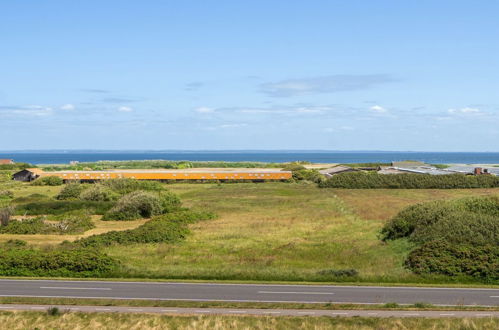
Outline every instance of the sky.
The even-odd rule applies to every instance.
[[[109,150],[281,150],[495,151],[499,151],[499,1],[423,0],[418,1],[250,0],[114,1],[0,0],[0,150],[94,149]]]

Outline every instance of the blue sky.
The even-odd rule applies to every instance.
[[[318,1],[258,1],[191,0],[173,1],[94,1],[23,0],[0,2],[0,150],[27,149],[285,149],[459,151],[499,151],[499,39],[499,1]]]

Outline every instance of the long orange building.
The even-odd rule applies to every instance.
[[[21,181],[30,181],[34,178],[53,176],[59,177],[64,180],[70,180],[91,181],[122,178],[128,178],[140,180],[236,180],[257,181],[280,180],[287,180],[292,178],[292,172],[288,171],[282,171],[278,169],[242,169],[238,168],[230,169],[193,169],[171,170],[117,170],[95,171],[54,171],[46,172],[37,168],[30,168],[14,174],[14,179]]]

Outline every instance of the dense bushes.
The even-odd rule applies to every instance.
[[[461,174],[437,175],[421,174],[379,174],[375,172],[349,172],[335,175],[328,179],[319,183],[319,187],[324,188],[338,188],[361,189],[439,189],[474,188],[488,188],[499,187],[499,177],[489,175],[473,176],[469,176]]]
[[[493,280],[499,280],[499,246],[489,244],[483,245],[455,244],[444,241],[434,241],[424,244],[410,253],[405,263],[408,268],[419,274],[438,274],[450,276],[467,276],[484,279]]]
[[[21,215],[59,215],[68,212],[78,210],[86,210],[91,213],[94,214],[102,215],[112,208],[114,204],[113,202],[105,202],[83,201],[76,200],[72,201],[67,200],[65,201],[54,201],[48,200],[16,205],[16,214]]]
[[[90,217],[87,213],[80,211],[72,212],[49,218],[42,217],[19,219],[13,219],[6,225],[0,227],[0,233],[17,234],[79,234],[95,227]]]
[[[134,179],[129,179],[123,178],[125,179],[118,179],[106,180],[102,182],[102,186],[103,185],[109,188],[113,191],[121,195],[124,195],[138,190],[149,191],[160,191],[165,190],[164,185],[157,181],[138,180]]]
[[[79,196],[80,200],[93,201],[111,201],[115,200],[120,196],[114,192],[108,187],[104,186],[100,184],[96,184],[91,187],[81,192]]]
[[[56,197],[56,199],[61,200],[66,200],[77,199],[79,198],[81,193],[85,190],[86,187],[78,182],[72,182],[74,183],[69,183],[65,185]]]
[[[403,210],[384,226],[381,232],[381,237],[384,241],[402,238],[407,238],[418,246],[409,255],[405,265],[417,273],[430,273],[448,275],[462,275],[487,278],[499,277],[499,196],[487,196],[448,201],[438,201],[411,206]]]
[[[58,186],[63,184],[63,179],[60,178],[56,176],[46,176],[48,177],[43,177],[36,180],[32,182],[32,185],[41,186]]]
[[[115,244],[150,243],[158,243],[162,242],[173,243],[184,239],[189,232],[187,224],[203,220],[213,219],[215,217],[213,214],[204,212],[195,212],[187,210],[158,216],[144,224],[134,229],[122,231],[112,231],[97,235],[93,235],[79,240],[74,243],[68,243],[87,247],[91,246],[95,247],[102,246],[107,246]]]
[[[23,241],[18,241],[7,244],[3,244],[0,256],[0,275],[5,276],[54,276],[77,277],[96,277],[105,276],[111,272],[116,270],[119,265],[114,259],[94,249],[85,249],[81,248],[75,249],[54,249],[46,250],[29,247],[24,244],[19,244]]]
[[[145,218],[165,213],[170,212],[180,207],[180,201],[175,194],[167,192],[156,193],[141,191],[134,191],[120,198],[114,207],[105,214],[103,218],[105,220],[131,220],[141,218]]]

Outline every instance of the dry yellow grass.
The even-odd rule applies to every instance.
[[[66,240],[71,241],[75,240],[79,238],[102,233],[114,230],[120,231],[121,230],[133,229],[147,222],[150,219],[143,219],[131,221],[104,221],[100,220],[101,216],[93,216],[92,219],[96,227],[82,234],[78,235],[27,235],[5,234],[0,235],[0,242],[3,242],[14,239],[23,240],[31,244],[38,245],[57,244]]]
[[[229,329],[273,329],[277,330],[300,329],[312,329],[316,330],[331,329],[359,330],[378,329],[388,330],[425,329],[497,329],[499,325],[499,318],[463,319],[393,318],[356,318],[302,317],[234,316],[171,316],[147,314],[93,313],[68,313],[58,316],[50,316],[41,312],[0,312],[0,319],[3,328],[15,330],[20,329],[70,329],[74,330],[93,329],[110,329],[117,330],[121,329],[140,330],[173,329],[191,330],[210,329],[222,330]]]
[[[436,200],[494,194],[499,193],[499,189],[494,189],[489,189],[336,189],[336,194],[360,217],[365,219],[386,220],[394,216],[402,209],[412,204]]]

